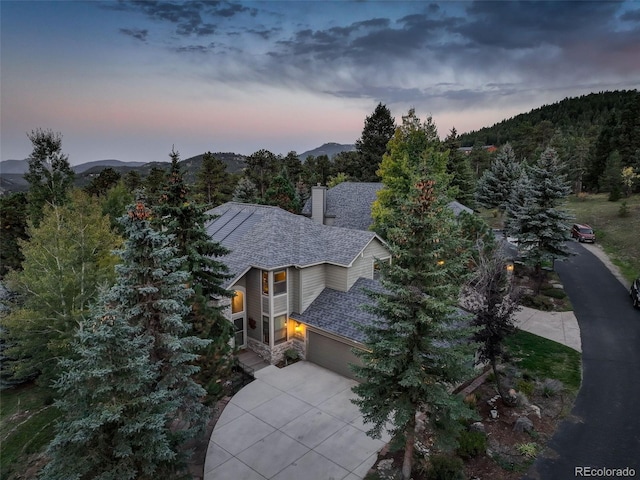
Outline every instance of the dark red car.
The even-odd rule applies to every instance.
[[[589,242],[594,243],[596,239],[596,236],[593,230],[589,225],[585,224],[573,224],[571,231],[571,237],[576,239],[580,242]]]

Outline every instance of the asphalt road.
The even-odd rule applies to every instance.
[[[576,255],[555,265],[557,271],[571,300],[581,330],[583,373],[582,385],[570,416],[561,422],[544,455],[538,457],[523,479],[560,480],[580,477],[575,467],[607,468],[612,469],[629,467],[635,469],[635,478],[640,479],[640,311],[634,310],[627,291],[600,260],[579,244],[573,243],[569,246]],[[617,478],[602,471],[603,476],[597,475],[588,478]]]

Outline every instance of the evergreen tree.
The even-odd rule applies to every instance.
[[[372,216],[374,220],[373,229],[384,238],[388,227],[392,224],[391,217],[393,213],[406,197],[414,182],[418,171],[435,158],[439,159],[446,158],[446,153],[437,154],[430,152],[433,148],[439,146],[439,141],[436,128],[430,116],[424,123],[417,117],[414,109],[410,109],[407,115],[403,117],[403,124],[397,128],[392,138],[387,145],[388,151],[383,158],[380,168],[377,173],[383,183],[383,187],[378,193],[377,198],[372,207]],[[441,173],[445,174],[446,162]]]
[[[270,186],[265,195],[265,204],[277,206],[292,213],[299,214],[301,207],[300,202],[297,194],[293,186],[284,173],[282,173],[274,178]]]
[[[448,153],[447,171],[451,176],[451,187],[457,190],[455,197],[458,201],[470,208],[474,208],[475,204],[475,193],[476,181],[467,155],[459,150],[460,146],[456,129],[452,128],[449,134],[445,139],[443,143],[443,147]]]
[[[97,177],[93,178],[89,184],[83,189],[87,194],[97,196],[104,196],[108,190],[115,186],[119,182],[121,175],[111,167],[107,167],[102,170]]]
[[[109,189],[103,199],[101,199],[102,213],[109,216],[112,228],[120,233],[121,235],[124,234],[124,226],[117,220],[126,213],[127,206],[132,204],[134,200],[134,196],[133,191],[128,188],[125,182],[122,180]]]
[[[507,233],[516,237],[518,228],[517,223],[521,210],[524,208],[531,197],[531,190],[532,186],[528,176],[526,164],[524,164],[521,170],[520,176],[514,185],[507,203],[506,214],[504,222],[504,227]]]
[[[361,180],[361,169],[360,154],[356,151],[343,151],[333,157],[333,161],[332,176],[334,177],[340,174],[343,174],[350,179],[355,180]],[[373,181],[380,181],[376,174],[376,179]]]
[[[256,187],[254,183],[249,180],[248,178],[242,177],[238,182],[234,191],[232,199],[233,201],[243,203],[256,203],[257,201],[258,192]]]
[[[117,282],[101,299],[93,318],[80,330],[75,348],[78,359],[62,363],[64,372],[55,384],[63,399],[58,403],[65,415],[49,448],[52,461],[44,470],[44,478],[59,480],[70,478],[133,479],[178,478],[184,476],[187,457],[182,449],[184,442],[203,429],[206,423],[207,409],[199,402],[205,391],[190,378],[198,369],[192,365],[197,351],[209,342],[188,335],[191,326],[184,320],[190,308],[184,304],[193,291],[185,286],[189,275],[181,268],[184,259],[177,257],[168,236],[152,229],[149,222],[150,213],[140,201],[122,219],[127,237],[125,248],[120,253],[122,263],[116,266]]]
[[[369,435],[378,436],[388,420],[393,425],[391,433],[404,444],[403,477],[410,478],[414,455],[416,414],[424,413],[430,429],[442,447],[453,446],[456,436],[463,427],[461,420],[471,418],[473,413],[458,396],[450,394],[450,387],[466,380],[471,373],[474,346],[469,343],[471,332],[456,309],[460,287],[467,275],[468,247],[460,237],[460,228],[447,204],[444,187],[430,175],[417,181],[399,207],[393,210],[393,226],[388,229],[388,243],[393,261],[380,265],[383,291],[368,293],[376,303],[368,309],[380,318],[379,324],[363,328],[367,336],[366,349],[357,353],[364,365],[352,367],[362,382],[352,389],[360,397],[353,402],[359,406],[366,422],[374,424]]]
[[[359,175],[355,179],[365,182],[375,182],[379,180],[376,173],[380,166],[383,156],[387,150],[387,144],[394,134],[395,130],[395,121],[391,115],[390,110],[383,104],[379,103],[372,114],[366,117],[363,130],[360,138],[356,142],[356,150],[359,156],[359,164],[360,162]]]
[[[299,157],[295,151],[290,151],[283,160],[283,163],[288,179],[294,184],[301,180],[302,170],[302,164]]]
[[[469,161],[476,178],[480,178],[482,174],[491,164],[492,156],[484,147],[484,143],[477,141],[473,146],[472,150],[468,155]]]
[[[272,179],[276,174],[278,167],[278,158],[272,152],[262,149],[249,156],[246,160],[245,176],[256,186],[258,192],[259,198],[263,199]]]
[[[622,176],[622,167],[620,155],[617,150],[615,150],[609,154],[603,175],[599,182],[601,190],[609,192],[608,201],[616,201],[621,198],[624,188]]]
[[[209,394],[217,394],[220,387],[220,378],[224,376],[228,366],[230,349],[229,342],[232,336],[232,325],[223,315],[220,307],[211,306],[211,300],[231,296],[231,292],[221,287],[226,277],[227,267],[218,259],[229,252],[218,243],[212,241],[205,228],[205,224],[212,218],[204,212],[206,207],[194,203],[191,198],[189,187],[184,180],[184,175],[179,162],[179,153],[171,151],[171,165],[168,175],[168,181],[163,189],[160,203],[155,209],[155,215],[162,230],[173,238],[173,244],[176,249],[176,255],[184,259],[182,269],[190,274],[189,283],[195,293],[186,301],[190,311],[185,315],[185,321],[192,326],[194,334],[209,342],[196,363],[200,368],[196,379],[205,385]]]
[[[519,247],[526,256],[526,262],[530,265],[535,267],[539,287],[542,281],[542,265],[546,262],[552,262],[557,258],[562,258],[569,255],[569,251],[565,243],[568,237],[570,216],[562,206],[570,192],[570,187],[563,172],[563,167],[560,163],[554,150],[548,147],[541,155],[536,164],[530,167],[528,173],[531,188],[528,189],[529,194],[509,226],[518,240]]]
[[[75,175],[69,163],[67,155],[62,153],[62,135],[49,130],[36,129],[27,135],[33,146],[33,150],[29,158],[29,171],[23,176],[29,184],[28,202],[31,222],[37,227],[43,215],[43,209],[45,205],[60,206],[66,203],[70,189],[72,188]]]
[[[155,205],[157,204],[167,177],[167,173],[164,168],[154,166],[144,181],[144,189],[146,201],[151,205]]]
[[[119,239],[111,230],[108,218],[102,215],[99,203],[80,192],[76,192],[72,202],[63,206],[46,206],[44,217],[38,227],[30,229],[30,241],[21,243],[24,259],[22,271],[9,273],[7,279],[12,291],[17,293],[19,302],[2,321],[10,346],[7,353],[16,360],[12,367],[15,380],[29,379],[39,375],[38,381],[43,385],[48,385],[58,372],[57,358],[67,358],[70,354],[70,342],[79,324],[89,312],[89,305],[95,300],[99,285],[113,281],[113,266],[116,260],[111,251],[119,245]]]
[[[498,362],[502,359],[504,352],[504,340],[515,332],[514,315],[519,309],[519,292],[514,289],[510,273],[506,270],[507,261],[498,249],[488,252],[484,248],[475,249],[477,260],[477,266],[465,295],[466,300],[465,305],[467,309],[475,315],[473,325],[478,328],[474,335],[474,340],[479,345],[478,352],[480,360],[489,362],[494,374],[498,392],[505,404],[512,404],[513,400],[507,395],[500,379],[500,373],[498,369]]]
[[[10,270],[20,270],[24,258],[20,242],[28,240],[27,227],[27,214],[28,208],[26,195],[23,193],[13,193],[8,195],[0,196],[0,277],[4,277]]]
[[[305,184],[310,187],[314,186],[318,184],[325,185],[332,172],[333,166],[331,161],[327,155],[321,155],[317,157],[308,156],[302,167],[302,177]]]
[[[213,208],[230,200],[234,187],[231,179],[231,175],[226,171],[227,165],[223,162],[215,157],[210,151],[203,155],[202,165],[198,173],[195,188],[195,192],[201,195],[208,207]]]
[[[125,185],[130,192],[133,192],[143,186],[143,182],[139,172],[136,170],[130,170],[123,176],[123,180]]]
[[[521,169],[520,165],[516,160],[514,151],[510,144],[505,144],[500,150],[490,168],[484,172],[478,183],[476,193],[476,200],[478,204],[486,208],[498,208],[499,212],[504,212],[507,206],[514,184],[520,176]]]

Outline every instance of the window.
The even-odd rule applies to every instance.
[[[262,274],[262,294],[265,295],[269,295],[269,272],[267,271],[263,271]]]
[[[242,291],[235,291],[234,293],[234,297],[232,298],[232,302],[231,306],[232,314],[240,313],[244,311],[244,295]]]
[[[262,328],[263,334],[263,343],[268,344],[269,344],[269,317],[267,316],[263,316]]]
[[[281,270],[283,271],[278,271],[274,272],[274,295],[282,294],[287,292],[286,270]]]
[[[274,318],[274,344],[285,342],[287,339],[287,319],[286,315],[280,315],[275,317]]]

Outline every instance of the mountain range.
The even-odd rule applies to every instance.
[[[105,168],[109,167],[121,174],[131,170],[137,170],[142,177],[147,176],[153,167],[168,169],[170,162],[126,162],[114,159],[104,159],[80,164],[71,167],[76,174],[75,184],[80,187],[89,183],[92,177],[98,174]],[[28,159],[22,160],[6,160],[0,162],[0,193],[15,191],[24,191],[28,190],[28,184],[24,178],[24,174],[28,171]],[[303,161],[309,156],[327,155],[331,158],[342,151],[355,151],[355,145],[350,144],[326,143],[316,148],[304,152],[298,156]],[[218,159],[225,163],[229,173],[238,173],[246,167],[246,156],[230,152],[218,152],[213,154]],[[181,161],[181,164],[185,170],[185,177],[187,181],[194,182],[196,173],[201,167],[204,154],[200,154]]]

